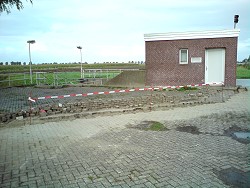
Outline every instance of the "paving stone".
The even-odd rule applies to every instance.
[[[198,106],[175,108],[171,110],[162,110],[147,112],[140,112],[133,114],[122,114],[106,116],[97,116],[93,118],[87,118],[54,122],[37,123],[32,125],[6,126],[0,127],[0,187],[9,187],[17,185],[21,187],[109,187],[113,186],[122,187],[220,187],[228,187],[223,182],[219,180],[214,170],[226,169],[234,166],[243,171],[249,170],[249,160],[248,145],[240,143],[236,140],[224,135],[224,131],[235,124],[244,129],[249,125],[249,106],[245,101],[249,100],[249,92],[233,95],[230,100],[224,103],[206,104]],[[137,126],[144,121],[158,121],[167,126],[168,131],[147,131],[126,127],[130,125]],[[178,131],[176,127],[195,125],[201,133],[195,134]]]

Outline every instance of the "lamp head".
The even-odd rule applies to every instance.
[[[35,40],[28,40],[27,43],[34,44],[35,42]]]
[[[234,23],[238,23],[239,19],[239,15],[234,15]]]
[[[77,46],[78,49],[82,49],[82,47],[81,46]]]

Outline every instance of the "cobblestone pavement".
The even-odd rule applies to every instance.
[[[77,94],[97,92],[104,91],[109,91],[114,90],[114,88],[100,87],[71,87],[52,89],[46,88],[24,87],[13,87],[9,88],[1,88],[0,95],[0,111],[9,112],[15,112],[21,110],[30,110],[30,104],[28,100],[29,96],[36,98],[37,97],[52,96],[56,96],[72,94]],[[53,99],[39,100],[35,103],[32,103],[32,107],[39,106],[43,106],[56,104],[61,103],[71,103],[83,101],[88,100],[92,100],[96,98],[101,99],[119,98],[122,97],[133,97],[143,95],[150,94],[150,91],[145,91],[141,92],[119,93],[107,95],[94,95],[86,97],[73,97],[57,99]]]
[[[0,128],[0,187],[119,187],[231,187],[228,183],[220,179],[217,172],[227,169],[238,169],[245,174],[249,173],[249,144],[241,143],[222,133],[234,125],[243,130],[248,129],[250,112],[249,105],[249,92],[243,92],[233,96],[226,103],[207,104],[199,106],[186,107],[163,111],[152,111],[152,112],[107,116],[85,119],[76,119],[71,121],[51,122],[32,125],[6,126]],[[168,130],[164,131],[145,131],[128,127],[136,126],[145,121],[158,121],[164,124]],[[201,134],[193,134],[176,130],[180,126],[189,126],[192,125],[196,126]],[[248,187],[247,182],[241,187]]]
[[[30,104],[28,100],[28,96],[37,97],[49,96],[62,95],[70,94],[77,93],[75,94],[93,92],[99,91],[103,91],[105,89],[102,87],[72,87],[64,88],[52,89],[46,88],[24,87],[12,87],[10,88],[1,88],[0,97],[0,111],[11,112],[15,112],[18,110],[25,110],[29,109]],[[61,102],[59,103],[70,102],[75,102],[77,101],[87,99],[83,97],[72,97],[70,98],[61,99],[45,100],[41,100],[31,105],[43,105],[56,103]]]
[[[13,87],[9,88],[1,88],[0,93],[0,111],[7,112],[14,112],[24,110],[30,110],[30,103],[28,100],[29,96],[36,98],[37,97],[52,96],[56,96],[72,94],[93,93],[91,92],[109,91],[114,90],[114,88],[100,87],[71,87],[52,89],[47,88],[25,87]],[[88,100],[99,99],[112,99],[121,98],[134,97],[151,94],[151,91],[139,91],[141,92],[119,93],[112,94],[106,95],[94,95],[86,97],[74,97],[55,99],[51,99],[39,100],[34,103],[32,103],[32,107],[39,107],[43,106],[56,104],[60,103],[64,104],[65,103],[71,103],[84,101]],[[176,93],[168,92],[168,95],[183,95],[183,92]],[[207,90],[204,87],[199,89]],[[190,93],[197,91],[190,90]]]

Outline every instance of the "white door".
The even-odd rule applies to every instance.
[[[224,82],[225,76],[225,49],[223,48],[217,48],[215,49],[206,49],[205,54],[205,83],[211,83]]]

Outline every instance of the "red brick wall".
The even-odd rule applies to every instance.
[[[146,41],[146,86],[173,85],[184,85],[193,84],[204,83],[205,79],[205,49],[210,48],[225,48],[226,57],[225,58],[225,85],[236,86],[236,74],[237,52],[237,37],[233,37],[231,38],[222,38],[202,39],[180,40],[158,41]],[[179,50],[183,48],[188,48],[188,64],[179,64]],[[191,63],[191,57],[202,57],[202,63]]]

